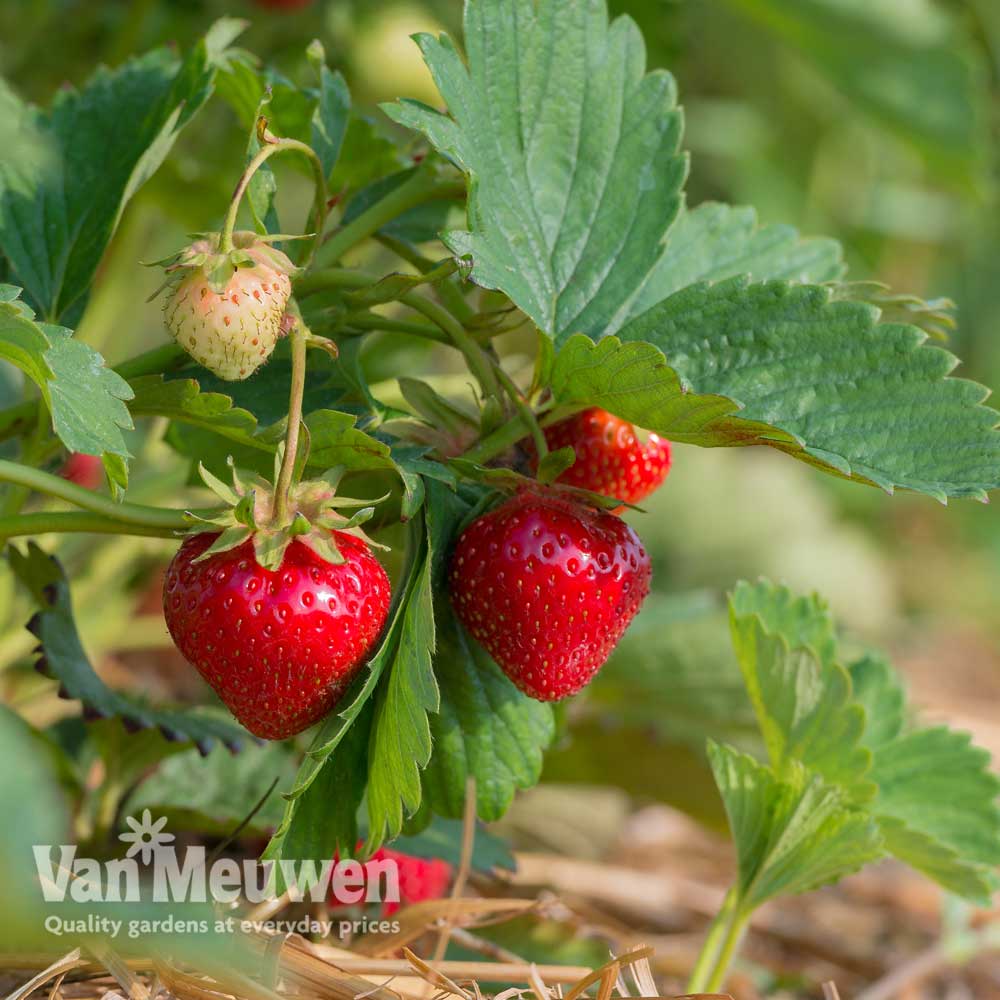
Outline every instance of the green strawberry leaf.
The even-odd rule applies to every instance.
[[[665,235],[678,210],[688,162],[679,152],[682,123],[673,78],[662,70],[646,74],[644,44],[636,25],[625,16],[608,23],[605,0],[469,0],[465,8],[466,64],[448,38],[416,37],[451,117],[411,100],[384,108],[395,121],[424,132],[437,150],[457,164],[469,176],[468,232],[448,232],[444,241],[457,256],[473,258],[472,279],[484,287],[502,290],[546,332],[554,336],[581,331],[596,337],[617,328],[650,268],[660,256]]]
[[[370,700],[384,672],[399,667],[404,676],[409,670],[403,658],[422,655],[419,635],[426,635],[426,623],[407,613],[411,601],[419,601],[419,586],[428,558],[426,537],[418,518],[408,525],[408,542],[413,555],[408,574],[396,587],[388,625],[379,648],[353,682],[341,701],[319,727],[303,760],[292,786],[284,795],[286,801],[283,819],[266,849],[264,857],[277,860],[286,856],[285,842],[297,843],[307,838],[307,833],[300,832],[299,823],[312,823],[317,810],[325,808],[326,821],[337,824],[340,830],[348,829],[354,821],[353,812],[337,799],[330,799],[319,791],[312,793],[309,813],[299,816],[300,802],[323,772],[342,770],[335,752],[352,730],[359,729],[351,738],[364,746],[366,759],[369,740],[371,704]],[[362,766],[356,784],[363,792],[368,769]],[[359,747],[353,746],[349,753],[358,772]],[[338,781],[333,773],[323,778],[326,783]],[[357,722],[363,712],[368,721],[362,726]]]
[[[36,668],[60,682],[60,695],[82,702],[85,717],[92,719],[120,718],[128,730],[157,727],[168,740],[193,743],[202,754],[207,754],[215,744],[220,742],[234,752],[253,739],[235,722],[196,708],[158,708],[108,688],[94,670],[83,648],[73,617],[68,580],[60,564],[31,542],[26,554],[13,547],[8,548],[10,565],[21,582],[30,592],[40,608],[27,626],[40,642],[40,658]]]
[[[326,64],[325,53],[320,43],[315,40],[309,47],[308,54],[319,75],[319,92],[310,125],[311,146],[317,152],[326,178],[331,176],[341,153],[350,113],[351,99],[345,80],[339,72],[331,72]]]
[[[793,599],[786,589],[763,582],[755,586],[740,583],[730,598],[730,621],[733,644],[775,775],[782,780],[789,768],[803,766],[844,790],[846,796],[858,803],[872,799],[877,789],[867,777],[872,765],[872,753],[861,743],[865,724],[865,711],[853,702],[850,673],[837,662],[832,627],[825,605],[816,598]]]
[[[570,338],[546,367],[557,404],[573,409],[594,405],[673,440],[705,446],[767,444],[833,474],[893,491],[896,487],[926,493],[944,502],[949,497],[986,498],[986,491],[1000,486],[1000,436],[996,432],[997,412],[982,403],[988,392],[978,384],[949,376],[957,361],[948,351],[926,344],[927,336],[913,326],[877,323],[877,311],[864,304],[831,300],[830,288],[774,282],[752,285],[744,277],[688,287],[633,320],[617,335],[595,343],[579,335]]]
[[[149,375],[131,381],[134,396],[128,408],[134,418],[162,416],[172,421],[212,432],[233,442],[253,447],[256,441],[257,419],[251,412],[233,405],[233,397],[215,392],[202,392],[198,381],[189,378],[167,379],[159,375]],[[261,442],[256,445],[264,450],[274,450]]]
[[[456,819],[463,815],[468,777],[475,777],[477,815],[486,822],[498,819],[507,811],[517,790],[532,787],[540,780],[543,753],[556,735],[552,706],[532,699],[520,692],[480,646],[470,638],[444,602],[438,608],[437,625],[438,643],[434,666],[441,696],[439,713],[430,717],[434,752],[424,773],[424,795],[435,814]]]
[[[850,669],[854,701],[864,709],[866,716],[865,730],[862,741],[873,753],[894,740],[902,733],[907,720],[906,696],[900,679],[886,660],[876,654],[870,654],[851,664]]]
[[[132,390],[126,381],[106,366],[103,357],[91,347],[73,338],[72,331],[58,326],[36,322],[32,309],[18,299],[21,290],[10,286],[0,286],[4,293],[0,301],[0,358],[11,362],[35,382],[51,415],[54,430],[68,450],[123,460],[129,453],[121,430],[133,427],[125,401],[132,399]],[[112,464],[118,481],[127,480],[124,460]]]
[[[128,451],[121,430],[132,428],[133,423],[126,403],[133,398],[133,390],[123,378],[105,365],[104,358],[91,347],[74,338],[70,330],[42,323],[41,328],[53,344],[44,357],[53,374],[53,379],[47,384],[48,400],[55,432],[69,451],[128,458]],[[121,472],[125,468],[123,462],[117,466]]]
[[[709,202],[681,213],[669,232],[666,251],[649,273],[641,292],[632,306],[631,315],[636,316],[684,288],[701,281],[715,281],[746,274],[752,281],[783,280],[817,284],[840,279],[845,271],[840,243],[828,238],[801,239],[795,227],[784,225],[758,226],[755,209]]]
[[[288,888],[290,880],[280,865],[292,862],[324,862],[337,856],[354,856],[359,836],[358,811],[365,792],[368,750],[373,706],[371,701],[366,701],[350,726],[302,793],[285,804],[284,815],[261,857],[262,861],[272,860],[278,863],[275,869],[275,889],[280,893]],[[299,879],[299,888],[306,889],[313,880],[306,876]]]
[[[878,827],[870,815],[852,808],[841,790],[793,761],[779,780],[770,769],[731,747],[710,743],[708,753],[718,787],[722,797],[736,847],[739,867],[738,890],[739,907],[745,914],[775,896],[802,893],[829,884],[880,858],[885,853]]]
[[[878,783],[878,793],[871,807],[882,828],[891,853],[936,880],[953,892],[986,903],[997,886],[995,871],[1000,864],[1000,780],[990,769],[990,753],[973,745],[968,734],[941,727],[915,729],[898,735],[875,749],[871,777]]]
[[[368,817],[367,850],[373,850],[399,834],[406,818],[419,808],[421,801],[420,771],[426,766],[431,754],[431,734],[428,713],[439,710],[439,694],[433,668],[435,640],[431,549],[438,541],[431,536],[430,518],[433,505],[427,505],[428,549],[406,608],[401,630],[401,645],[388,676],[380,686],[376,696],[371,737],[368,750],[368,785],[366,802]]]
[[[99,69],[82,91],[60,90],[48,114],[25,103],[0,81],[0,141],[5,151],[0,167],[0,247],[34,304],[47,319],[58,320],[72,309],[78,313],[125,204],[159,167],[180,132],[211,95],[216,68],[226,60],[228,46],[242,30],[244,22],[228,19],[217,22],[181,63],[165,48],[129,61],[116,70]]]

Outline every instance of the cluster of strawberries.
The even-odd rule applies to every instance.
[[[390,608],[390,586],[385,572],[364,542],[343,532],[334,532],[344,561],[332,564],[303,542],[293,540],[278,571],[266,570],[255,561],[251,543],[204,558],[215,535],[203,533],[188,537],[169,566],[164,593],[166,621],[178,648],[214,688],[236,717],[255,735],[280,740],[301,731],[329,712],[375,647]],[[541,486],[522,490],[471,523],[459,537],[451,557],[449,578],[452,603],[459,620],[521,690],[539,700],[554,701],[574,694],[591,680],[629,625],[650,588],[651,562],[634,530],[615,514],[578,501],[571,493]],[[670,443],[653,435],[641,442],[632,427],[601,410],[587,410],[549,428],[545,435],[554,449],[572,445],[578,458],[560,480],[629,502],[637,502],[661,484],[671,465]]]
[[[169,566],[164,587],[164,617],[174,642],[237,717],[256,736],[280,740],[305,730],[333,709],[376,646],[390,610],[390,582],[359,526],[363,510],[348,519],[334,508],[365,505],[334,497],[336,491],[319,482],[302,486],[314,506],[309,517],[301,506],[292,529],[276,525],[270,487],[261,483],[223,518],[214,519],[183,543]],[[539,700],[556,701],[578,692],[605,662],[649,593],[651,562],[634,530],[616,514],[593,504],[582,490],[634,504],[663,483],[671,464],[670,443],[651,434],[641,440],[631,425],[599,409],[588,409],[546,428],[545,437],[552,450],[571,448],[576,459],[552,487],[529,479],[515,494],[465,527],[450,556],[449,587],[455,615],[520,690]],[[168,332],[197,360],[224,379],[244,379],[268,358],[279,338],[291,288],[292,261],[272,245],[276,238],[240,232],[206,235],[165,262],[172,290],[164,309]],[[81,482],[99,470],[75,456],[63,474]]]

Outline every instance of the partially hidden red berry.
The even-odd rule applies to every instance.
[[[305,729],[329,713],[372,651],[386,620],[390,602],[390,585],[386,573],[363,540],[344,532],[333,533],[345,563],[331,564],[298,539],[289,544],[279,571],[264,570],[255,560],[252,541],[195,563],[217,536],[208,532],[189,537],[169,565],[164,586],[164,610],[168,629],[179,650],[214,689],[233,714],[252,734],[269,739],[284,739]]]
[[[524,491],[476,520],[459,537],[450,565],[451,599],[459,620],[521,690],[538,700],[553,701],[572,695],[585,686],[602,666],[636,614],[650,587],[651,563],[635,531],[617,516],[550,493]]]
[[[90,490],[96,490],[100,485],[103,479],[103,464],[100,457],[81,453],[71,453],[59,473],[61,477],[77,485]]]
[[[390,861],[395,863],[398,875],[399,901],[385,900],[382,905],[382,914],[387,917],[396,913],[401,907],[421,902],[443,898],[448,892],[453,870],[448,862],[438,859],[427,859],[382,847],[364,864],[366,890],[371,883],[380,881],[378,870],[373,867],[375,863]],[[344,904],[333,895],[331,890],[330,904],[335,908]]]
[[[633,425],[599,408],[589,408],[545,429],[546,442],[552,451],[571,446],[576,454],[576,462],[559,476],[558,482],[591,491],[629,503],[637,503],[655,491],[667,477],[672,461],[670,441],[650,433],[645,441],[640,439]]]

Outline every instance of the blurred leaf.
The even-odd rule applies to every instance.
[[[713,744],[709,748],[709,757],[728,815],[739,862],[739,906],[746,913],[775,896],[802,893],[836,881],[883,856],[883,847],[877,826],[870,815],[851,809],[840,790],[793,761],[780,779],[752,758],[729,747]]]
[[[949,352],[926,344],[926,335],[912,326],[876,323],[877,312],[869,305],[831,300],[829,288],[775,282],[749,285],[744,277],[691,286],[642,314],[620,331],[622,360],[588,373],[582,358],[570,386],[572,403],[603,406],[619,416],[678,441],[710,445],[768,443],[824,470],[891,490],[898,487],[928,494],[944,502],[949,497],[986,498],[986,491],[1000,486],[1000,443],[996,411],[982,404],[988,391],[972,382],[949,376],[958,361]],[[629,352],[649,354],[651,343],[664,352],[674,369],[656,367],[653,355],[642,369],[628,363]],[[557,377],[562,353],[584,354],[588,347],[576,336],[555,361]],[[610,356],[617,342],[604,340],[591,349]],[[725,396],[743,406],[738,417],[724,408]],[[686,400],[678,399],[677,375],[691,388]],[[709,408],[697,393],[718,393]],[[554,384],[554,395],[563,403],[567,388]],[[589,392],[581,391],[581,377],[595,383]]]
[[[129,729],[156,727],[170,740],[192,742],[205,755],[217,741],[235,751],[252,738],[236,723],[193,708],[155,708],[107,687],[95,672],[86,655],[73,619],[68,581],[59,563],[29,542],[27,555],[12,547],[8,549],[11,565],[23,585],[28,588],[40,608],[27,627],[40,641],[42,658],[37,667],[60,681],[60,689],[68,698],[81,700],[86,716],[109,719],[117,717]]]
[[[681,213],[668,234],[666,251],[649,274],[641,291],[630,311],[632,316],[638,315],[681,289],[700,281],[714,281],[745,274],[753,281],[784,280],[816,284],[839,279],[845,271],[840,243],[830,238],[801,238],[796,228],[785,225],[758,226],[756,211],[750,207],[736,207],[710,202]]]
[[[6,154],[0,164],[0,248],[10,260],[18,279],[46,319],[56,320],[84,298],[125,204],[162,163],[178,134],[210,96],[216,69],[226,59],[228,46],[242,29],[243,22],[221,19],[180,65],[166,48],[133,59],[114,71],[101,68],[81,91],[61,89],[49,114],[27,105],[0,81],[0,142]]]
[[[668,621],[673,599],[653,592],[600,672],[590,686],[580,708],[586,715],[610,718],[618,725],[646,728],[665,740],[684,741],[701,753],[707,739],[724,740],[747,749],[760,745],[756,720],[729,637],[726,616],[715,609],[689,620]]]
[[[424,132],[436,149],[455,162],[469,177],[468,232],[450,232],[444,239],[456,256],[472,255],[472,278],[483,287],[502,290],[545,331],[557,339],[576,331],[597,337],[618,327],[644,278],[661,253],[663,239],[680,206],[687,161],[678,151],[682,127],[673,78],[661,70],[645,75],[645,48],[635,22],[621,17],[609,25],[604,0],[542,0],[536,5],[529,0],[471,1],[465,7],[466,64],[447,37],[416,36],[451,118],[415,101],[401,101],[384,109],[399,123]]]
[[[448,608],[439,606],[437,618],[438,641],[435,665],[441,699],[439,712],[430,718],[434,752],[424,774],[424,794],[435,813],[455,819],[463,815],[467,778],[476,778],[477,816],[487,821],[499,819],[509,807],[516,791],[537,784],[541,774],[543,752],[554,738],[555,730],[551,706],[530,698],[520,692],[480,646],[469,637]]]
[[[397,172],[403,164],[403,159],[395,144],[380,133],[373,122],[367,118],[352,112],[349,118],[341,148],[341,154],[336,166],[329,178],[330,193],[352,195],[377,179]]]
[[[212,836],[228,835],[246,818],[277,778],[279,782],[249,826],[250,832],[258,832],[277,825],[283,815],[281,791],[291,785],[295,772],[295,756],[287,743],[269,743],[262,746],[249,746],[236,756],[217,746],[203,759],[195,750],[187,750],[164,760],[153,774],[141,783],[125,802],[124,812],[134,815],[146,807],[156,815],[168,815],[171,829],[190,829]]]
[[[980,183],[984,180],[986,124],[989,102],[985,62],[957,18],[926,1],[900,5],[895,0],[729,0],[806,57],[809,64],[827,77],[840,91],[904,139],[916,146],[934,168],[960,181]]]
[[[457,866],[461,859],[464,828],[462,821],[434,816],[420,833],[402,836],[393,841],[393,849],[427,859],[440,859]],[[471,862],[473,868],[487,873],[496,868],[512,871],[517,867],[507,842],[485,829],[476,829]]]

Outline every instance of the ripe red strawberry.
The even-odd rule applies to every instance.
[[[671,465],[671,442],[651,433],[645,442],[641,441],[632,425],[599,408],[589,408],[553,425],[544,431],[547,444],[552,451],[571,446],[576,454],[576,462],[558,478],[558,482],[591,491],[629,503],[637,503],[655,491],[665,481]]]
[[[195,563],[217,537],[213,532],[193,535],[184,542],[168,568],[164,591],[164,610],[168,629],[179,650],[210,684],[238,720],[257,737],[282,740],[303,730],[330,712],[373,649],[389,611],[390,585],[385,572],[362,539],[336,530],[332,533],[345,562],[329,563],[298,538],[289,543],[278,571],[265,570],[256,562],[252,540]]]
[[[219,234],[212,234],[195,242],[174,259],[167,271],[182,273],[182,278],[173,288],[164,306],[165,321],[170,334],[195,360],[224,380],[242,380],[250,375],[269,358],[282,332],[282,318],[291,293],[290,275],[295,269],[288,257],[252,233],[233,233],[234,248],[228,252],[219,250]]]
[[[59,473],[61,477],[77,485],[90,490],[96,490],[101,484],[103,477],[103,465],[100,457],[81,453],[71,453],[68,457]]]
[[[650,560],[635,532],[618,517],[549,492],[524,491],[473,522],[460,536],[450,564],[450,589],[455,612],[470,634],[482,644],[509,677],[524,693],[543,701],[559,700],[581,690],[605,662],[648,594],[651,574]]]
[[[382,904],[382,914],[386,917],[392,916],[403,906],[444,897],[448,891],[452,875],[452,865],[440,859],[427,859],[381,847],[364,865],[366,887],[371,884],[385,881],[379,877],[379,869],[373,869],[373,863],[391,861],[396,863],[398,876],[399,902],[387,900]],[[333,895],[331,890],[330,902],[333,908],[345,905]]]

